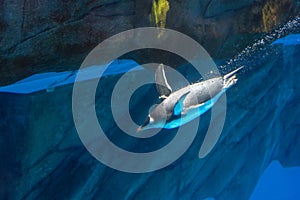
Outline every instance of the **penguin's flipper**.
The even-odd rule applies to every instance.
[[[184,108],[184,106],[183,102],[186,97],[189,93],[188,91],[187,93],[183,94],[176,103],[173,109],[173,115],[177,116],[181,114]]]
[[[169,84],[166,78],[165,72],[164,69],[164,65],[162,64],[160,64],[157,69],[155,73],[155,78],[156,86],[157,90],[160,95],[160,97],[158,98],[164,99],[169,96],[172,92],[172,89]]]

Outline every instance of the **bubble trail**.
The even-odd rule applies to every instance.
[[[288,21],[288,22],[269,33],[266,33],[262,38],[258,40],[253,44],[248,46],[241,52],[232,59],[228,60],[225,65],[220,66],[221,72],[229,71],[240,66],[245,66],[246,70],[253,66],[257,66],[265,62],[273,56],[275,56],[281,51],[278,51],[279,46],[274,45],[270,46],[274,41],[285,36],[289,34],[294,33],[300,32],[300,16],[296,16],[293,20]]]

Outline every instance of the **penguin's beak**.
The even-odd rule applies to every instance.
[[[137,129],[136,133],[137,131],[137,133],[143,130],[143,127],[141,126],[140,125]]]
[[[139,132],[143,130],[150,122],[150,117],[148,116],[144,123],[140,126],[137,128],[137,132]]]

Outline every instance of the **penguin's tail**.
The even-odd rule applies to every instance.
[[[229,88],[230,87],[236,83],[238,79],[236,77],[236,73],[240,70],[244,68],[244,66],[242,66],[233,71],[223,76],[223,80],[224,82],[223,84],[225,89]]]

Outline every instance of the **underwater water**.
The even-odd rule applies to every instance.
[[[152,137],[150,132],[144,131],[145,138],[127,134],[119,127],[111,110],[113,93],[116,84],[124,74],[128,73],[127,85],[133,84],[146,70],[131,60],[115,60],[106,70],[104,66],[92,66],[79,71],[53,72],[37,74],[13,84],[0,87],[1,109],[0,115],[2,119],[0,126],[3,131],[0,140],[0,154],[4,160],[0,169],[0,194],[5,199],[212,199],[300,199],[299,187],[300,183],[300,122],[298,116],[300,109],[298,103],[300,99],[300,34],[294,33],[299,31],[299,18],[274,33],[268,34],[235,57],[226,62],[220,61],[219,70],[224,74],[242,65],[246,67],[237,75],[238,83],[226,92],[226,119],[222,133],[216,145],[206,157],[199,159],[198,154],[208,128],[212,112],[208,112],[200,117],[200,122],[194,121],[183,126],[184,134],[190,134],[189,130],[193,123],[199,124],[194,140],[186,141],[182,138],[170,152],[175,154],[181,143],[190,143],[187,149],[173,162],[161,169],[144,173],[128,173],[109,167],[95,159],[86,149],[77,133],[80,128],[74,126],[72,109],[77,105],[72,104],[73,86],[75,81],[84,85],[98,77],[99,72],[104,73],[99,82],[94,95],[94,105],[99,123],[111,142],[121,148],[140,155],[140,165],[150,160],[143,160],[144,153],[161,149],[176,139],[177,129],[164,129]],[[159,103],[158,94],[154,85],[150,83],[136,89],[129,101],[129,111],[133,121],[140,125],[144,120],[152,104]],[[189,64],[177,68],[191,82],[197,81],[200,77]],[[106,155],[113,164],[115,160],[126,166],[130,157],[122,158],[121,154],[116,157],[110,151]],[[175,75],[168,81],[177,89],[183,87]],[[151,160],[153,165],[171,155],[160,152],[159,156]],[[87,115],[80,125],[94,132],[87,122],[91,116]],[[115,95],[125,102],[127,90]],[[83,109],[87,109],[93,102],[82,102]],[[77,73],[83,73],[85,79],[76,79]],[[125,112],[122,107],[115,108],[119,114]],[[148,72],[149,80],[154,78],[154,72]],[[99,147],[105,154],[109,149],[102,148],[100,140]],[[286,31],[293,26],[293,34]],[[125,113],[119,117],[124,120]],[[218,114],[214,126],[218,123]],[[85,91],[90,92],[88,86]]]
[[[269,199],[298,199],[300,195],[299,189],[300,171],[300,167],[285,168],[281,166],[279,162],[273,161],[264,172],[261,177],[254,191],[251,196],[251,200],[268,198]]]

